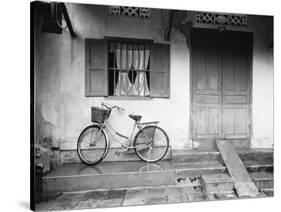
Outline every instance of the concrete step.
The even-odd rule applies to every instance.
[[[230,176],[228,174],[224,173],[221,173],[217,174],[201,175],[200,180],[202,186],[202,190],[209,193],[220,193],[229,192],[233,191],[234,187],[234,182]]]
[[[215,193],[217,192],[209,192],[207,193],[210,200],[225,200],[238,199],[238,197],[234,190],[230,191],[222,192]]]
[[[120,152],[121,148],[119,147],[110,147],[106,156],[103,161],[109,162],[122,161],[140,161],[140,159],[136,154],[134,151],[130,153],[122,152]],[[61,159],[63,164],[72,163],[82,163],[77,153],[76,147],[75,145],[75,149],[65,150],[67,149],[61,149],[60,154]],[[171,160],[172,156],[172,151],[170,146],[169,148],[166,155],[165,156],[162,160]],[[98,153],[96,154],[101,154],[103,153],[103,149],[97,149]]]
[[[81,164],[65,164],[57,168],[57,169],[43,177],[43,190],[45,193],[58,192],[83,191],[88,190],[115,189],[137,187],[155,186],[172,185],[174,184],[174,170],[171,161],[161,161],[158,163],[149,164],[139,161],[133,162],[105,162],[101,163],[96,166],[88,166]]]
[[[174,150],[176,151],[172,151],[172,156],[174,164],[175,163],[184,163],[197,162],[216,161],[220,159],[220,153],[217,151],[206,151],[188,150]]]
[[[212,174],[217,173],[222,173],[226,172],[226,167],[221,164],[221,163],[217,161],[213,161],[211,162],[194,162],[184,163],[174,164],[175,174],[175,184],[178,185],[199,186],[201,186],[200,177],[202,175]]]
[[[265,194],[265,195],[270,197],[274,196],[274,189],[261,189],[260,191]]]
[[[199,181],[199,177],[202,175],[206,175],[217,174],[227,173],[227,169],[224,164],[218,161],[211,161],[209,162],[197,162],[181,163],[177,163],[173,165],[173,166],[175,170],[175,176],[176,184],[188,184],[192,185],[197,186],[197,185],[193,183]],[[256,161],[245,161],[244,163],[249,173],[264,172],[269,174],[273,172],[273,164],[267,161],[262,162]],[[259,184],[262,188],[262,183],[269,184],[271,183],[269,182],[264,182],[260,180],[256,183]]]
[[[252,160],[245,160],[247,161],[243,161],[244,164],[248,171],[249,172],[266,172],[273,173],[274,169],[273,171],[273,165],[272,161],[268,161],[266,160],[262,161]]]
[[[186,176],[184,177],[193,176],[199,176],[203,174],[222,173],[226,171],[226,167],[224,165],[217,161],[212,161],[208,162],[194,162],[184,163],[174,164],[174,169],[176,170],[176,174],[180,176]]]
[[[250,173],[251,176],[258,189],[261,190],[273,189],[274,187],[274,182],[273,173],[267,172],[254,172]]]
[[[218,174],[212,174],[202,175],[200,178],[200,183],[202,187],[203,191],[210,192],[210,193],[221,192],[228,192],[233,190],[234,188],[234,182],[230,176],[226,173],[222,173]],[[261,191],[269,191],[273,190],[274,179],[273,178],[273,174],[269,172],[253,172],[249,173],[258,189]]]
[[[219,154],[215,152],[188,153],[185,151],[180,151],[176,153],[175,160],[161,160],[160,162],[148,164],[141,161],[121,161],[109,162],[105,161],[95,166],[88,166],[81,163],[75,163],[63,164],[53,171],[43,177],[43,192],[61,192],[80,191],[91,190],[116,189],[138,187],[177,186],[185,186],[193,188],[200,187],[201,190],[202,183],[199,176],[217,174],[226,174],[227,170],[223,163],[219,160]],[[244,163],[247,169],[250,173],[263,172],[273,174],[273,162],[270,155],[262,157],[263,161],[258,160],[258,156],[245,156],[251,153],[244,153]],[[262,178],[257,174],[253,174],[255,182],[259,189],[268,189],[273,188],[273,178]],[[223,182],[220,181],[211,183],[209,190],[215,190],[221,188],[227,190],[230,188],[230,182]],[[187,159],[182,160],[187,156]]]
[[[240,157],[242,161],[250,161],[248,160],[257,161],[267,161],[273,163],[273,158],[274,152],[273,154],[273,149],[252,149],[248,150],[242,150],[238,151]]]
[[[172,154],[173,162],[176,163],[181,163],[209,161],[222,161],[221,156],[219,151],[214,149],[211,150],[207,149],[200,149],[198,150],[172,150]],[[273,163],[273,149],[247,149],[245,150],[237,149],[237,151],[242,161],[266,161],[272,163]]]
[[[73,163],[75,164],[63,164],[55,170],[43,177],[43,190],[45,193],[60,192],[82,191],[87,190],[117,189],[137,187],[142,187],[175,186],[182,186],[194,188],[202,186],[199,180],[199,176],[203,174],[212,173],[224,172],[225,168],[220,162],[185,163],[187,164],[173,165],[172,160],[165,160],[157,163],[148,164],[140,161],[120,162],[103,162],[95,166],[88,166],[81,164]]]

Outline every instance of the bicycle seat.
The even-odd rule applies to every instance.
[[[140,115],[135,115],[129,114],[129,117],[137,122],[141,120],[142,116]]]

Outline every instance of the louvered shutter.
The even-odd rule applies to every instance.
[[[107,96],[108,94],[108,74],[107,67],[108,53],[107,44],[106,40],[102,39],[86,39],[85,42],[85,69],[86,67],[85,76],[85,95],[89,97],[92,96]]]
[[[153,45],[151,58],[151,62],[150,83],[150,87],[151,97],[162,98],[169,98],[170,96],[170,45],[168,44],[162,44],[154,43]]]

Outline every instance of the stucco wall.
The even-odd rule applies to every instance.
[[[273,52],[273,19],[270,17],[265,18],[255,17],[256,24],[259,24],[259,28],[254,29],[254,40],[253,63],[253,130],[252,145],[253,147],[272,148],[273,146],[273,120],[274,116],[273,109],[273,85],[274,81]]]
[[[127,110],[123,114],[117,113],[113,113],[110,119],[110,122],[114,128],[127,135],[133,125],[133,121],[128,118],[128,113],[143,114],[143,121],[159,120],[161,125],[167,132],[170,138],[172,146],[176,148],[189,147],[189,143],[187,139],[189,126],[189,86],[187,82],[189,81],[189,71],[188,73],[189,61],[188,50],[182,35],[175,35],[171,45],[171,99],[129,100],[120,100],[112,97],[104,98],[85,97],[84,84],[84,76],[85,72],[84,59],[84,38],[102,38],[105,36],[109,36],[152,39],[157,42],[163,42],[164,28],[164,23],[167,28],[167,16],[165,12],[163,14],[158,10],[152,10],[151,19],[142,19],[130,17],[123,17],[109,16],[108,7],[96,6],[67,4],[68,11],[77,37],[72,40],[67,29],[60,35],[37,32],[38,42],[39,44],[36,49],[38,62],[36,80],[37,92],[36,96],[37,136],[37,140],[42,140],[49,137],[53,142],[53,144],[65,149],[76,148],[76,142],[79,134],[85,126],[90,125],[90,110],[91,106],[99,106],[103,101],[115,105],[119,105]],[[112,142],[112,146],[117,146],[116,142]]]
[[[40,22],[35,22],[36,43],[35,47],[36,97],[36,143],[45,139],[51,140],[54,146],[59,146],[64,149],[75,149],[77,139],[83,128],[91,123],[90,115],[90,106],[99,106],[103,101],[114,105],[118,105],[126,109],[124,114],[113,113],[110,120],[113,127],[126,134],[131,129],[133,122],[127,117],[128,113],[143,114],[143,120],[159,120],[161,125],[168,133],[173,149],[191,148],[191,143],[189,139],[189,110],[190,104],[189,69],[189,50],[183,35],[173,28],[171,35],[171,73],[170,82],[171,94],[169,99],[129,100],[110,97],[100,98],[85,97],[84,84],[85,67],[84,62],[85,55],[84,38],[101,38],[109,36],[152,39],[156,42],[164,42],[163,35],[168,22],[167,13],[159,10],[152,10],[150,19],[141,19],[130,17],[123,17],[109,16],[108,7],[74,4],[66,4],[73,27],[77,35],[76,39],[71,37],[67,29],[60,35],[40,32]],[[272,50],[270,46],[272,34],[266,33],[271,31],[269,24],[272,19],[250,16],[248,30],[254,32],[253,85],[253,134],[252,145],[256,147],[271,147],[273,140],[273,77]],[[194,13],[189,13],[188,18],[193,18]],[[113,146],[118,145],[112,141]]]

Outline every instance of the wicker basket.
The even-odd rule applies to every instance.
[[[91,113],[92,117],[91,115],[92,122],[100,123],[104,123],[104,122],[108,115],[108,110],[102,108],[96,107],[92,107],[91,109]]]

